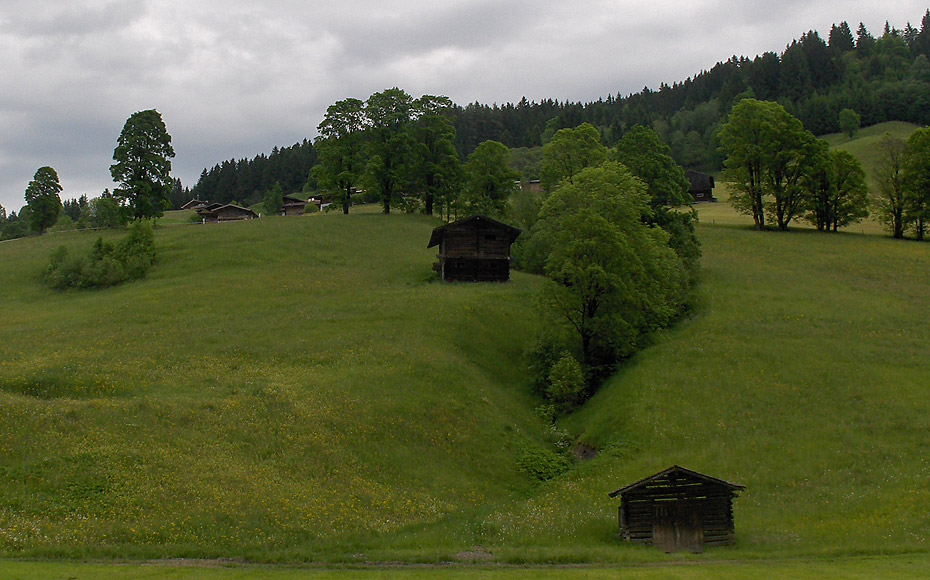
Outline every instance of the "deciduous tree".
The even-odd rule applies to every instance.
[[[621,359],[633,353],[641,335],[666,324],[682,309],[686,277],[681,261],[668,245],[668,236],[663,230],[647,226],[642,219],[650,212],[645,186],[622,165],[610,161],[599,166],[582,170],[571,183],[564,181],[545,202],[541,211],[537,235],[549,237],[551,251],[546,261],[545,274],[553,282],[545,287],[543,302],[551,313],[574,333],[586,372],[596,382],[606,376]]]
[[[466,199],[470,212],[501,216],[504,212],[508,197],[515,191],[518,174],[509,167],[509,149],[498,141],[485,141],[478,146],[468,158],[464,167],[465,177]]]
[[[339,101],[329,107],[323,120],[318,127],[320,134],[314,144],[319,156],[319,163],[311,171],[313,176],[322,188],[338,191],[337,200],[342,205],[343,213],[348,215],[351,202],[351,195],[361,179],[365,164],[365,151],[364,133],[368,125],[365,115],[364,103],[360,100],[351,98]]]
[[[438,201],[444,201],[447,209],[460,188],[463,180],[462,165],[455,147],[456,131],[451,116],[454,104],[446,97],[424,95],[415,101],[413,107],[415,120],[411,128],[413,146],[412,165],[412,175],[415,188],[420,192],[424,205],[424,212],[428,215],[433,215],[434,204]]]
[[[904,153],[903,164],[905,175],[905,206],[906,220],[913,224],[916,239],[920,241],[924,240],[928,221],[930,221],[930,128],[925,127],[914,132],[908,139]]]
[[[752,216],[757,230],[765,229],[766,212],[776,220],[780,229],[786,229],[792,219],[802,208],[801,201],[803,196],[799,186],[800,178],[804,175],[814,139],[812,134],[804,129],[800,121],[791,115],[778,103],[746,98],[734,105],[729,117],[719,132],[721,151],[726,155],[725,174],[730,179],[735,191],[730,203],[739,211]],[[767,202],[767,196],[772,196],[772,201]]]
[[[411,120],[413,102],[411,96],[397,87],[372,94],[365,103],[364,110],[369,126],[368,174],[371,186],[377,193],[382,203],[384,213],[390,213],[391,204],[395,197],[401,193],[408,178],[408,164],[411,138],[408,131]]]
[[[599,131],[589,123],[584,123],[573,129],[560,129],[543,148],[543,157],[540,170],[542,187],[549,192],[563,180],[573,183],[573,176],[586,167],[597,166],[606,159],[608,150],[602,143]]]
[[[817,151],[805,180],[808,198],[806,220],[815,225],[819,231],[835,231],[839,228],[855,223],[868,216],[868,190],[865,180],[865,173],[859,161],[848,152],[840,150],[831,151],[826,141],[818,140]]]
[[[899,239],[904,237],[906,224],[905,217],[906,195],[904,181],[903,161],[905,141],[886,133],[879,144],[879,156],[875,166],[875,178],[878,184],[878,195],[874,200],[877,217],[883,223],[894,238]]]
[[[682,167],[671,157],[671,150],[654,130],[637,124],[622,137],[611,154],[613,158],[627,166],[633,174],[646,184],[651,206],[655,208],[666,206],[676,207],[690,204],[689,183]]]
[[[129,117],[122,130],[113,157],[115,162],[110,168],[112,179],[120,185],[114,191],[114,195],[128,210],[130,217],[135,220],[160,217],[169,206],[174,180],[170,177],[171,160],[175,155],[168,132],[160,114],[153,109],[135,113]]]
[[[49,166],[44,166],[37,170],[32,181],[29,182],[25,191],[25,199],[29,212],[31,228],[41,234],[56,223],[63,206],[60,197],[62,189],[57,172]]]

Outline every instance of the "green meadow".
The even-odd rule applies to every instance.
[[[841,234],[754,232],[724,203],[699,206],[704,271],[690,313],[622,368],[585,407],[556,425],[562,436],[597,448],[598,456],[547,482],[536,482],[519,470],[520,458],[535,450],[554,450],[558,436],[536,416],[522,357],[542,327],[534,304],[543,279],[516,272],[509,284],[442,285],[431,270],[436,251],[425,247],[435,219],[364,211],[211,225],[174,225],[156,230],[158,261],[146,279],[106,290],[54,292],[37,279],[57,245],[86,252],[98,233],[74,232],[0,243],[0,576],[15,578],[64,577],[211,578],[446,577],[661,578],[756,577],[916,577],[930,569],[930,328],[926,320],[930,281],[930,246],[852,229]],[[619,542],[612,491],[675,463],[747,486],[735,503],[737,545],[698,554],[668,554]],[[172,565],[176,559],[219,560],[208,566]]]

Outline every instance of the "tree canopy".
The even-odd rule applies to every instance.
[[[114,191],[114,195],[128,210],[133,220],[160,217],[169,206],[174,180],[170,177],[171,160],[175,155],[168,132],[160,114],[153,109],[135,113],[129,117],[123,127],[113,157],[114,163],[110,168],[112,179],[120,185]]]
[[[25,200],[29,210],[30,224],[33,230],[43,233],[57,221],[63,206],[60,197],[62,189],[57,172],[49,166],[45,166],[38,169],[25,190]]]
[[[552,283],[546,286],[543,301],[550,313],[573,333],[583,367],[595,382],[607,375],[619,361],[633,353],[642,335],[667,324],[681,311],[687,286],[684,265],[668,244],[668,234],[660,228],[648,226],[643,220],[651,212],[645,187],[627,168],[617,162],[607,162],[599,166],[583,169],[570,184],[566,179],[543,204],[536,235],[550,238],[550,252],[546,260],[545,273]]]

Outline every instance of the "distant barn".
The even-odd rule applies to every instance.
[[[510,262],[510,247],[521,233],[519,229],[482,215],[476,215],[434,228],[427,248],[439,246],[438,261],[433,267],[444,281],[504,282],[509,280]]]
[[[713,202],[717,201],[712,194],[715,187],[715,182],[713,176],[692,170],[687,170],[685,174],[690,183],[689,192],[695,202]]]
[[[188,202],[181,206],[180,210],[197,210],[202,209],[208,206],[210,203],[195,198],[188,201]]]
[[[305,214],[305,209],[308,202],[291,195],[285,195],[282,199],[282,211],[284,216],[292,216],[294,215],[299,216]]]
[[[734,523],[732,500],[746,487],[705,475],[677,466],[673,466],[657,474],[610,493],[611,498],[620,497],[619,522],[622,539],[636,543],[651,544],[668,552],[682,550],[701,551],[704,546],[731,545],[734,535]]]
[[[253,210],[233,204],[213,204],[203,209],[197,211],[198,214],[205,223],[209,223],[234,221],[254,219],[259,217]]]

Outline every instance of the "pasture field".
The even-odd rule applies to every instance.
[[[930,578],[930,556],[925,554],[887,556],[724,562],[684,562],[655,565],[549,567],[526,566],[396,566],[392,567],[327,569],[289,565],[247,565],[231,563],[179,562],[122,563],[0,562],[0,573],[11,580],[46,580],[50,578],[72,578],[94,580],[241,580],[257,578],[272,580],[461,580],[595,580],[607,579],[630,580],[716,580],[722,578],[733,580],[783,579],[800,580],[918,580]]]
[[[348,570],[259,568],[270,577],[408,577],[412,574],[482,577],[600,577],[665,578],[744,577],[909,577],[927,568],[930,538],[930,326],[926,324],[930,246],[861,233],[753,232],[722,202],[711,221],[700,207],[703,273],[692,312],[633,359],[581,410],[559,422],[558,428],[599,450],[597,457],[546,483],[534,483],[516,467],[521,452],[551,447],[552,436],[536,415],[521,357],[541,327],[533,303],[543,280],[516,272],[510,284],[445,285],[435,281],[427,241],[435,220],[361,212],[158,229],[159,261],[145,280],[102,291],[56,293],[43,287],[36,277],[58,243],[87,249],[98,234],[76,232],[0,244],[0,557],[0,569],[28,578],[66,571],[70,562],[20,562],[17,558],[138,560],[188,558],[340,566],[361,562],[421,564],[460,562],[461,567]],[[675,464],[748,486],[736,503],[737,546],[698,555],[669,555],[618,541],[615,503],[606,493]],[[246,578],[252,569],[87,565],[80,577],[106,577],[110,570],[161,578]],[[491,564],[620,565],[616,568],[484,568]]]

